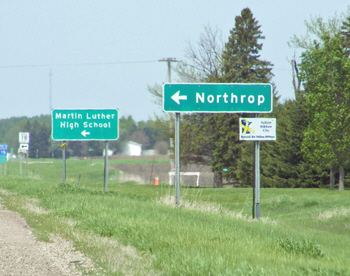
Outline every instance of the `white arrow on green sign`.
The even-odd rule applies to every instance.
[[[163,110],[166,112],[190,112],[213,113],[271,113],[273,109],[273,100],[272,85],[267,83],[252,83],[198,83],[196,84],[163,84]]]
[[[117,140],[119,137],[119,126],[118,109],[52,109],[52,139],[55,140]]]

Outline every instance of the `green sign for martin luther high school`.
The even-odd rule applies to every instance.
[[[55,140],[117,140],[119,136],[118,110],[116,109],[52,109],[52,139]]]
[[[166,112],[190,112],[213,113],[271,113],[273,108],[272,109],[273,97],[271,84],[265,83],[261,84],[241,83],[199,83],[195,84],[163,84],[163,110]]]

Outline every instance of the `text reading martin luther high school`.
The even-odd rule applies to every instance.
[[[108,123],[108,120],[114,120],[116,119],[116,114],[114,113],[109,113],[105,112],[97,113],[93,114],[88,112],[84,115],[76,112],[66,113],[57,112],[55,115],[55,119],[58,120],[67,120],[65,121],[61,121],[60,124],[60,128],[71,128],[69,129],[79,128],[81,123],[84,128],[111,128],[111,122],[109,121]],[[83,120],[83,122],[76,121],[72,122],[69,120]],[[103,122],[95,122],[98,120],[103,120]],[[94,123],[89,121],[94,120]]]

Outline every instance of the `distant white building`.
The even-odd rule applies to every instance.
[[[106,156],[112,156],[113,155],[113,151],[111,150],[109,150],[107,151],[108,155]],[[105,148],[103,151],[103,156],[105,156]]]
[[[123,152],[124,155],[131,156],[141,156],[142,152],[142,145],[138,143],[132,141],[128,141],[125,146]]]
[[[9,160],[13,158],[17,158],[17,156],[15,154],[11,153],[7,153],[7,160]]]

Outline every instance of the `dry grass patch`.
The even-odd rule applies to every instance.
[[[97,258],[101,261],[104,266],[108,267],[109,270],[114,273],[121,273],[121,275],[162,275],[162,273],[159,273],[151,269],[151,258],[149,254],[143,253],[142,254],[135,248],[131,246],[125,246],[121,245],[118,241],[112,238],[103,237],[91,234],[74,232],[73,235],[75,240],[88,246],[93,251],[95,255],[98,254]]]
[[[44,214],[48,214],[51,213],[47,210],[39,206],[38,205],[38,200],[36,199],[31,198],[27,198],[25,204],[23,208],[29,212],[41,215]]]
[[[348,216],[350,213],[350,208],[339,208],[341,209],[337,209],[330,211],[326,211],[319,214],[318,219],[322,220],[326,220],[335,217]]]
[[[241,212],[236,213],[229,210],[225,209],[219,204],[211,203],[207,203],[192,201],[180,200],[179,206],[175,204],[175,197],[168,195],[163,197],[162,197],[156,201],[158,204],[162,204],[175,207],[179,207],[187,209],[192,210],[217,214],[220,214],[234,218],[244,220],[249,222],[253,222],[258,221],[247,215],[245,215]],[[267,217],[263,217],[259,220],[264,223],[275,224],[278,222],[276,220],[272,220]]]
[[[4,189],[0,189],[0,194],[7,196],[12,196],[16,194],[14,193],[13,193],[10,191]]]

